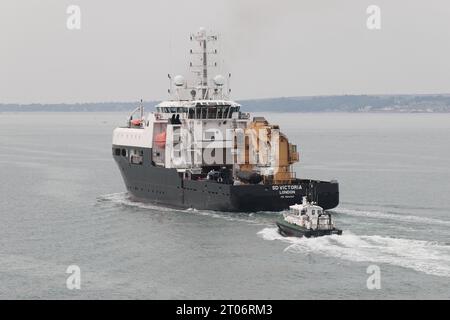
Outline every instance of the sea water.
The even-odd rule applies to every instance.
[[[295,166],[297,177],[329,180],[336,179],[340,182],[340,205],[331,211],[343,235],[308,239],[286,238],[279,235],[274,223],[280,212],[232,213],[197,210],[178,210],[131,201],[111,154],[112,129],[125,123],[127,115],[122,113],[0,113],[0,299],[107,299],[231,299],[311,299],[450,298],[450,114],[376,114],[370,113],[258,114],[279,125],[300,151],[300,162]],[[78,266],[81,287],[69,289],[67,283],[71,275],[69,266]],[[371,266],[379,267],[380,289],[368,287]]]

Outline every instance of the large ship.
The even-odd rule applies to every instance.
[[[112,154],[119,168],[129,194],[133,199],[172,207],[245,212],[286,210],[291,205],[302,202],[304,196],[326,210],[336,207],[339,202],[339,188],[337,182],[297,178],[292,165],[300,160],[296,145],[290,143],[287,136],[280,132],[278,125],[271,124],[263,117],[253,117],[241,110],[241,105],[230,99],[230,74],[224,76],[218,73],[211,75],[213,69],[218,69],[218,63],[214,61],[217,51],[213,45],[219,38],[202,28],[189,38],[198,47],[190,50],[193,59],[190,63],[192,77],[188,80],[179,75],[172,77],[169,73],[170,93],[171,98],[156,105],[155,110],[145,115],[142,103],[130,114],[126,126],[117,128],[113,132]]]

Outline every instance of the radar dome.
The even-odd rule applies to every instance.
[[[216,75],[214,78],[214,82],[216,86],[223,86],[225,82],[225,78],[221,75]]]
[[[184,85],[185,84],[185,80],[183,76],[182,75],[178,75],[174,77],[174,82],[175,86],[178,86],[179,87]]]

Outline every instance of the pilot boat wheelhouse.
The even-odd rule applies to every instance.
[[[252,117],[247,113],[242,112],[239,104],[229,99],[229,80],[219,74],[212,79],[208,79],[208,69],[218,65],[207,61],[218,51],[208,49],[208,43],[217,40],[217,36],[209,35],[202,29],[196,34],[191,36],[191,40],[199,43],[199,51],[191,50],[191,54],[199,56],[199,65],[190,64],[198,78],[191,86],[182,76],[170,77],[172,98],[157,105],[154,111],[145,115],[141,105],[132,112],[126,125],[115,129],[113,135],[113,156],[120,170],[129,194],[137,200],[175,207],[232,211],[278,211],[286,209],[291,205],[300,202],[303,196],[308,196],[325,209],[337,207],[339,200],[338,183],[297,178],[292,167],[299,159],[297,149],[279,129],[278,125],[270,124],[264,117]]]
[[[330,213],[325,213],[321,207],[312,202],[313,203],[307,201],[307,197],[305,196],[302,203],[290,206],[290,210],[277,220],[276,224],[277,224],[280,234],[284,236],[308,237],[315,237],[329,235],[342,235],[342,230],[335,227],[333,218]]]

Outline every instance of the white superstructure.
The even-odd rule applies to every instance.
[[[231,91],[229,84],[230,74],[226,77],[218,73],[210,75],[211,70],[216,70],[218,65],[212,57],[217,54],[217,50],[208,45],[218,39],[217,35],[210,35],[203,28],[189,38],[199,47],[189,50],[194,59],[189,63],[195,79],[188,81],[181,75],[174,76],[168,75],[170,82],[170,100],[164,101],[155,106],[155,111],[144,116],[143,106],[136,108],[130,116],[127,126],[115,129],[113,136],[113,146],[130,146],[151,149],[152,164],[166,168],[175,168],[180,172],[207,172],[219,169],[230,171],[235,179],[237,171],[260,174],[264,179],[277,179],[282,183],[289,183],[295,177],[289,165],[298,160],[298,154],[294,145],[289,144],[286,137],[282,134],[279,142],[278,126],[271,125],[263,118],[250,120],[250,115],[240,111],[241,106],[229,98]],[[260,132],[266,136],[261,137]],[[142,152],[136,149],[136,153]]]

